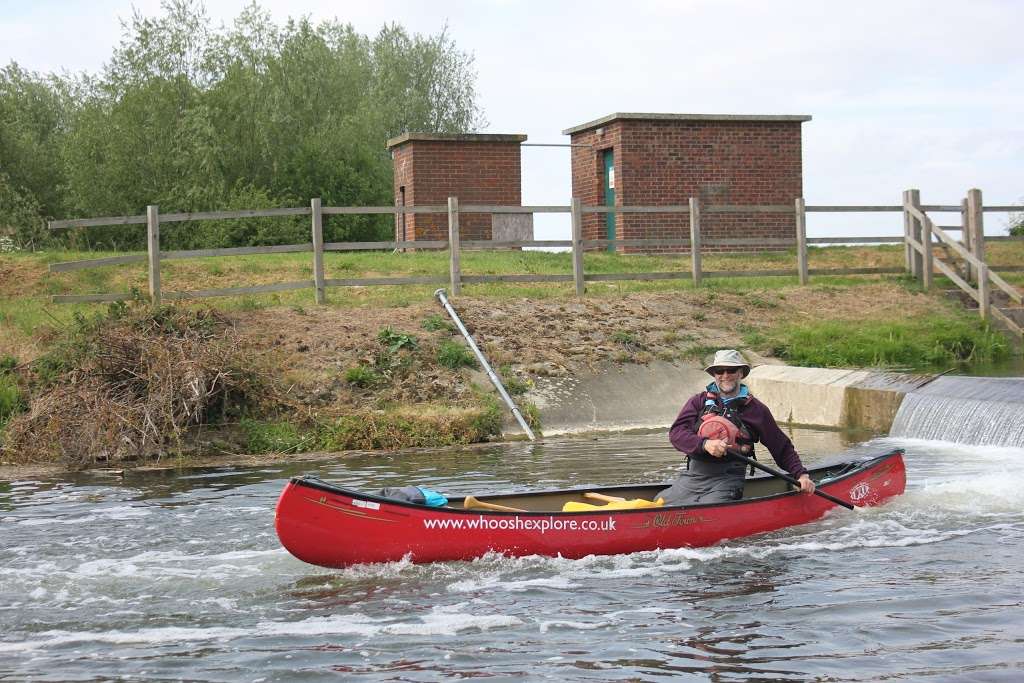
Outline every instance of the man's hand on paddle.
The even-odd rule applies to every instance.
[[[801,493],[808,494],[813,494],[816,488],[814,482],[810,479],[809,475],[805,473],[798,478]]]

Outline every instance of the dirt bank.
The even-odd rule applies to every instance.
[[[544,299],[456,297],[453,304],[495,368],[500,368],[507,380],[527,386],[539,377],[564,377],[597,372],[608,366],[658,361],[699,367],[716,347],[742,348],[755,364],[782,362],[771,357],[770,349],[746,348],[744,339],[782,323],[822,318],[852,322],[924,312],[935,301],[893,283],[878,282],[850,288],[795,287],[737,294],[711,290]],[[434,299],[399,308],[283,307],[221,313],[231,345],[278,374],[271,379],[282,420],[329,420],[383,412],[396,406],[419,413],[451,411],[479,405],[481,390],[490,390],[478,371],[445,367],[432,361],[443,344],[459,339]],[[199,440],[182,445],[195,456],[219,451],[222,463],[248,459],[239,443],[207,430]],[[394,339],[415,338],[414,346],[399,351],[382,367],[383,331]],[[387,376],[375,382],[353,383],[350,370],[360,366],[376,369]]]
[[[711,348],[744,346],[742,337],[751,331],[766,330],[783,322],[829,318],[851,322],[927,312],[931,299],[891,283],[871,283],[857,288],[799,287],[741,294],[714,291],[642,294],[633,293],[612,299],[499,299],[462,296],[452,299],[456,309],[494,367],[506,365],[526,376],[560,375],[594,369],[605,363],[646,362],[652,359],[700,364]],[[229,315],[238,331],[255,350],[281,352],[294,380],[306,391],[331,396],[331,400],[344,404],[361,398],[339,383],[339,371],[353,365],[372,351],[379,331],[387,327],[424,336],[423,321],[444,312],[434,300],[394,310],[311,307],[298,312],[290,309],[267,309]],[[401,390],[410,399],[461,392],[458,387],[444,386],[454,378],[429,374],[407,378]],[[770,356],[748,348],[760,362],[773,362]]]

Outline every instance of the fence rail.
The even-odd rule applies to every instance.
[[[1024,211],[1024,205],[983,206],[980,190],[970,190],[960,205],[922,205],[918,190],[907,190],[900,205],[806,205],[802,197],[790,205],[703,205],[694,197],[685,205],[641,206],[583,206],[577,197],[567,205],[519,206],[463,204],[452,196],[446,205],[341,207],[323,206],[315,197],[307,207],[160,214],[157,206],[149,206],[145,215],[62,220],[49,223],[50,230],[145,224],[147,228],[147,253],[50,264],[50,272],[67,272],[102,266],[148,263],[150,300],[158,304],[162,298],[177,300],[313,289],[317,303],[324,303],[327,287],[448,284],[453,294],[460,294],[462,285],[495,282],[573,282],[578,295],[585,293],[585,282],[689,279],[698,287],[706,277],[796,276],[805,285],[811,276],[834,275],[913,273],[928,289],[936,269],[978,302],[981,315],[988,320],[994,315],[1024,337],[1024,331],[990,303],[992,285],[1020,305],[1021,293],[993,271],[984,258],[984,242],[1024,238],[983,236],[983,213]],[[244,287],[164,292],[160,277],[160,262],[165,260],[301,252],[312,252],[313,279]],[[160,225],[164,223],[310,215],[310,242],[299,244],[168,251],[160,250]],[[322,254],[331,251],[398,250],[449,250],[449,276],[327,278]],[[448,239],[345,242],[323,242],[323,217],[333,215],[447,214]],[[459,224],[460,214],[538,214],[569,213],[572,227],[571,240],[461,240]],[[519,248],[570,248],[573,266],[571,274],[528,274],[472,275],[462,273],[461,252],[467,249],[515,249]],[[639,273],[585,273],[583,254],[587,250],[604,249],[612,245],[617,248],[689,250],[690,262],[688,270]],[[685,214],[679,230],[690,235],[673,238],[584,239],[583,215],[606,214]],[[879,244],[902,243],[906,246],[904,268],[873,267],[828,269],[808,267],[808,246],[818,244]],[[831,237],[807,237],[806,213],[902,213],[905,227],[903,236]],[[779,247],[796,249],[795,268],[710,272],[702,267],[702,252],[713,247]],[[734,213],[793,215],[793,237],[725,237],[702,235],[702,215]],[[100,293],[75,295],[54,295],[52,301],[62,303],[115,301],[131,298],[129,293]],[[927,212],[959,212],[962,224],[937,226]],[[935,246],[946,248],[963,261],[964,273],[934,255]],[[1009,273],[1024,270],[1020,265],[999,268]],[[961,231],[962,241],[952,238],[947,231]]]

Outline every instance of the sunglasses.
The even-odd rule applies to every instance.
[[[710,371],[711,375],[737,374],[741,372],[742,368],[738,367],[713,367]]]

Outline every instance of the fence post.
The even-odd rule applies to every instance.
[[[922,272],[922,287],[927,291],[931,290],[933,278],[933,258],[934,258],[932,245],[933,223],[930,218],[926,215],[924,220],[921,221],[921,242],[923,247]]]
[[[971,246],[969,250],[980,262],[985,263],[985,247],[982,190],[975,188],[968,190],[966,201],[967,205],[967,223],[971,236]]]
[[[909,211],[908,207],[920,208],[920,191],[915,189],[910,189],[903,192],[904,222],[906,253],[906,265],[907,269],[915,279],[919,279],[921,275],[922,256],[914,245],[920,241],[920,221]]]
[[[315,303],[320,304],[325,304],[325,282],[322,215],[321,198],[312,198],[311,203],[313,255],[313,266],[315,297]]]
[[[584,272],[582,238],[582,213],[581,200],[577,197],[571,197],[571,227],[573,275],[576,295],[582,297],[585,292]]]
[[[459,203],[457,197],[448,197],[448,204],[450,271],[450,288],[453,295],[461,295],[460,235],[459,226]]]
[[[795,220],[797,247],[798,271],[799,284],[804,285],[808,284],[808,260],[806,226],[806,208],[804,198],[799,197],[795,199]]]
[[[968,200],[965,198],[961,200],[961,243],[968,252],[973,254],[972,241],[972,230],[968,212]],[[964,270],[965,278],[968,283],[977,283],[977,273],[970,261],[965,261],[964,266]]]
[[[702,278],[701,249],[700,206],[698,197],[689,197],[689,206],[691,253],[691,260],[692,280],[695,288],[700,287]]]
[[[160,252],[160,235],[158,205],[147,205],[147,241],[150,299],[153,306],[159,306],[161,302]]]
[[[991,292],[989,278],[989,269],[987,263],[982,262],[978,269],[979,312],[983,320],[987,321],[991,321]]]

